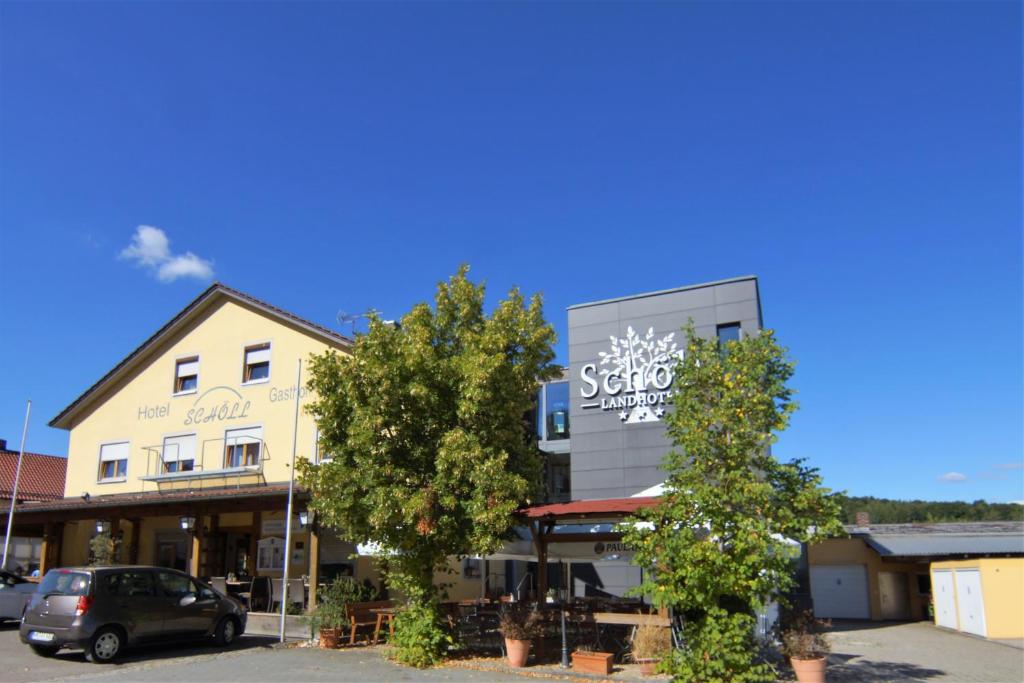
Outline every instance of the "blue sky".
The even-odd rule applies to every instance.
[[[29,449],[65,454],[67,435],[44,424],[200,291],[212,277],[322,323],[333,324],[336,311],[376,308],[393,318],[432,294],[433,285],[467,261],[495,299],[512,285],[543,293],[565,359],[566,305],[751,273],[759,275],[765,316],[799,364],[795,382],[802,408],[775,451],[782,457],[807,457],[824,472],[828,486],[861,495],[1002,501],[1024,499],[1022,400],[1021,11],[1018,3],[874,2],[651,4],[7,3],[0,5],[0,249],[2,255],[0,436],[17,445],[26,398],[35,400]],[[162,229],[170,244],[149,241],[148,266],[119,256],[142,225]]]

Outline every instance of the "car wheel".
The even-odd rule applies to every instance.
[[[238,636],[238,626],[236,620],[229,616],[223,618],[218,624],[214,635],[216,643],[221,646],[226,646],[232,644]]]
[[[120,652],[124,643],[124,638],[120,629],[113,627],[106,627],[99,630],[94,636],[86,653],[86,660],[95,663],[104,663],[112,661]]]
[[[50,657],[55,656],[59,649],[55,647],[42,646],[34,644],[30,646],[34,653],[40,656],[46,657]]]

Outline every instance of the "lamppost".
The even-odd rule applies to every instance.
[[[190,574],[191,564],[191,555],[193,543],[193,536],[196,520],[195,516],[188,515],[180,517],[180,528],[188,533],[188,537],[186,553],[186,573]]]

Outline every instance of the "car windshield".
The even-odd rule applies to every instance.
[[[85,572],[79,572],[63,569],[56,569],[48,572],[39,585],[38,592],[44,595],[59,595],[82,596],[88,594],[90,585],[90,575]]]

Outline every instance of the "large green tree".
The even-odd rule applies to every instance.
[[[447,644],[438,626],[436,572],[445,569],[448,557],[497,551],[513,522],[512,512],[538,494],[543,461],[523,416],[532,406],[539,382],[554,376],[554,331],[544,318],[539,294],[528,301],[515,289],[488,314],[485,310],[485,288],[468,280],[465,265],[448,282],[439,283],[434,305],[418,304],[395,325],[372,318],[367,334],[358,336],[351,356],[330,351],[312,359],[309,386],[316,394],[309,407],[319,427],[322,450],[332,456],[327,464],[300,463],[300,482],[309,489],[318,519],[352,542],[374,541],[387,553],[388,582],[405,596],[407,605],[396,621],[398,657],[409,664],[427,665],[444,656]]]
[[[698,337],[690,325],[685,350],[675,367],[673,409],[665,419],[674,448],[666,458],[667,489],[659,505],[636,515],[641,523],[628,526],[625,541],[636,547],[635,562],[652,569],[640,590],[660,606],[670,606],[685,615],[683,646],[668,663],[678,680],[695,681],[772,680],[772,667],[758,660],[754,635],[756,611],[768,601],[781,598],[793,585],[794,541],[809,542],[842,532],[838,503],[822,485],[818,472],[799,461],[782,463],[773,456],[770,448],[796,408],[788,383],[794,368],[770,330],[719,346],[717,340]]]

